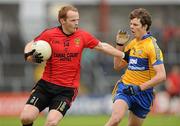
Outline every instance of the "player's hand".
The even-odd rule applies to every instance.
[[[43,56],[41,55],[42,54],[35,51],[33,55],[32,54],[32,58],[33,62],[38,63],[44,62],[43,61]]]
[[[123,93],[131,96],[132,95],[136,95],[141,91],[140,86],[132,85],[128,85],[124,90],[123,88]]]
[[[31,57],[32,62],[39,63],[43,62],[43,55],[42,57],[41,53],[36,52],[36,51],[34,48],[33,50],[29,52],[24,54],[24,57],[26,61],[30,55]]]
[[[127,31],[123,30],[119,30],[116,36],[116,44],[122,46],[127,42],[129,41],[130,37],[130,36]]]

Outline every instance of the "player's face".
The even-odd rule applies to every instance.
[[[79,13],[74,11],[69,11],[67,12],[67,16],[66,21],[65,19],[62,24],[64,27],[64,31],[65,29],[66,34],[71,34],[75,32],[77,30],[79,22]]]
[[[135,19],[130,20],[130,27],[131,31],[135,38],[140,39],[142,38],[144,34],[146,34],[147,31],[146,30],[147,25],[146,27],[146,25],[144,26],[143,27],[140,21],[141,20],[137,18],[133,18]]]

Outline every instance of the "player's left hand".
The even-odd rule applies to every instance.
[[[42,57],[41,53],[36,52],[36,51],[34,48],[33,50],[29,52],[24,54],[25,62],[27,60],[30,55],[31,57],[31,61],[36,63],[40,63],[43,62],[43,55]]]
[[[35,52],[37,50],[33,49],[32,51],[25,53],[24,52],[24,56],[25,62],[27,60],[29,56],[32,56]]]
[[[141,91],[140,86],[132,85],[128,85],[124,90],[123,88],[123,93],[131,96],[132,95],[137,95],[139,91],[140,92]]]
[[[117,34],[116,37],[116,41],[117,45],[123,45],[127,42],[129,41],[130,37],[130,36],[127,31],[123,30],[120,29]]]
[[[32,58],[33,62],[38,63],[42,63],[43,62],[43,58],[42,54],[35,51],[33,55],[32,54]]]

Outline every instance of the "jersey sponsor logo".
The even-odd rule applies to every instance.
[[[128,68],[129,70],[133,70],[142,71],[150,69],[149,68],[148,63],[148,59],[144,58],[130,57]]]
[[[59,57],[61,61],[72,61],[72,58],[78,57],[78,54],[80,53],[54,53],[54,57]]]
[[[129,64],[137,64],[137,60],[139,59],[130,59]]]
[[[130,70],[134,70],[141,71],[145,70],[145,67],[132,66],[129,65],[128,68]]]

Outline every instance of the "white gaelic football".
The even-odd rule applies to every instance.
[[[51,57],[52,51],[51,47],[49,43],[43,40],[37,40],[39,41],[35,41],[32,45],[32,51],[34,49],[37,51],[35,52],[41,53],[42,57],[43,55],[43,60],[45,61],[49,59]]]

